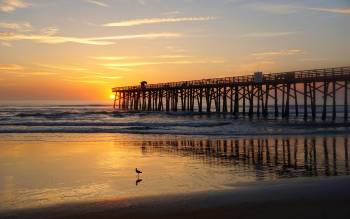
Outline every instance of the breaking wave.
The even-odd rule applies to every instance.
[[[163,134],[186,135],[249,136],[274,135],[332,134],[336,134],[349,133],[350,124],[342,121],[332,122],[303,122],[302,120],[292,119],[288,121],[271,118],[255,118],[251,119],[243,117],[237,118],[230,114],[216,113],[211,114],[192,112],[117,112],[112,110],[110,106],[90,105],[68,106],[30,107],[0,107],[0,133],[121,133],[144,134]]]

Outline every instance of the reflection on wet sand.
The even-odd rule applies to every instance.
[[[143,154],[156,152],[165,153],[174,153],[181,156],[185,156],[201,160],[205,163],[211,165],[233,165],[239,168],[250,170],[255,170],[257,179],[294,177],[311,176],[326,176],[349,175],[348,137],[302,137],[272,138],[267,138],[220,139],[214,140],[204,139],[191,139],[148,141],[142,143],[141,150]]]
[[[79,202],[117,198],[127,198],[215,191],[235,188],[239,185],[261,181],[271,181],[281,178],[349,175],[349,165],[348,136],[306,136],[282,137],[230,138],[189,136],[121,135],[94,134],[78,135],[46,135],[39,135],[3,136],[0,146],[0,212],[5,210],[23,208],[31,208],[62,203]],[[143,173],[138,175],[136,167]]]
[[[138,184],[144,180],[142,179],[140,179],[139,176],[136,180],[135,185],[136,183],[136,186],[140,185]]]

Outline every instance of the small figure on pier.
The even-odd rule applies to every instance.
[[[139,84],[141,84],[141,89],[146,89],[147,81],[143,81]]]

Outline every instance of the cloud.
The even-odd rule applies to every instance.
[[[103,7],[107,7],[109,6],[105,3],[101,1],[95,0],[85,0],[86,2],[99,6]]]
[[[296,34],[296,32],[262,32],[258,33],[254,33],[244,34],[240,36],[243,38],[265,38],[278,37],[292,35]]]
[[[45,27],[47,28],[43,28],[40,32],[45,35],[51,36],[57,34],[59,31],[60,30],[56,27]]]
[[[111,79],[112,80],[121,79],[121,77],[119,76],[97,76],[98,78],[105,79]]]
[[[115,63],[101,64],[101,66],[113,68],[114,68],[135,67],[151,65],[155,65],[172,64],[179,64],[183,65],[190,64],[220,64],[225,62],[220,60],[219,60],[213,61],[174,61],[156,62],[139,62],[121,63]]]
[[[186,58],[191,58],[194,56],[180,55],[160,55],[156,56],[150,56],[146,57],[136,56],[104,56],[90,57],[97,60],[114,61],[128,60],[133,59],[140,59],[151,58],[168,59]]]
[[[29,4],[22,0],[1,0],[0,3],[0,11],[6,12],[10,12],[15,10],[19,8],[25,8],[29,6]]]
[[[161,55],[157,56],[152,56],[155,58],[169,59],[184,58],[191,58],[194,56],[182,55]]]
[[[57,75],[57,73],[53,72],[39,71],[35,71],[33,72],[29,72],[25,73],[26,75],[39,76],[48,76]]]
[[[126,35],[111,36],[103,37],[80,37],[82,38],[76,37],[72,37],[52,35],[42,34],[22,34],[11,32],[0,32],[0,40],[5,41],[17,41],[26,40],[50,44],[73,43],[81,44],[94,45],[110,45],[115,44],[115,40],[139,39],[148,39],[165,38],[169,38],[180,37],[183,35],[176,33],[150,33],[146,34]]]
[[[100,80],[81,80],[83,81],[78,81],[84,83],[101,84],[109,83],[111,83],[106,81]]]
[[[300,8],[301,7],[293,5],[285,4],[263,4],[259,3],[261,4],[252,4],[248,5],[248,7],[256,11],[265,12],[275,14],[292,14],[298,12]]]
[[[327,58],[302,58],[304,59],[300,59],[300,61],[305,62],[318,62],[330,60]]]
[[[15,23],[4,22],[0,22],[0,29],[17,30],[15,31],[24,32],[31,31],[32,29],[32,27],[30,23],[29,22]]]
[[[293,49],[289,50],[285,50],[275,51],[265,52],[253,53],[252,56],[254,56],[259,59],[267,57],[286,56],[294,55],[303,54],[303,51],[298,49]]]
[[[15,64],[0,64],[0,70],[11,71],[23,70],[24,69],[23,66],[22,66]]]
[[[166,15],[174,15],[181,14],[181,12],[176,10],[177,11],[169,11],[162,14]]]
[[[97,60],[113,61],[125,60],[130,59],[136,59],[141,57],[135,56],[128,56],[130,57],[122,56],[100,56],[96,57],[90,57]]]
[[[291,14],[296,13],[301,11],[310,10],[320,12],[324,12],[340,14],[350,15],[350,9],[349,7],[343,8],[329,8],[311,7],[307,7],[298,5],[284,4],[263,4],[259,3],[261,4],[252,4],[248,5],[248,7],[256,11],[265,12],[275,14]]]
[[[12,47],[12,44],[7,42],[1,42],[0,44],[3,46],[8,47]]]
[[[103,25],[103,26],[112,27],[125,27],[142,25],[149,24],[169,23],[186,22],[205,21],[216,20],[216,18],[214,17],[184,17],[180,18],[153,18],[139,19],[122,21],[118,22],[108,23]]]
[[[76,78],[78,79],[64,79],[64,81],[72,82],[77,83],[81,83],[96,84],[107,84],[111,83],[110,81],[98,80],[81,80],[81,78]]]
[[[307,8],[310,10],[322,12],[335,13],[339,14],[343,14],[350,15],[350,8]]]
[[[68,66],[60,66],[52,65],[42,64],[38,64],[36,65],[42,67],[46,68],[58,70],[69,71],[86,71],[87,69],[85,68]]]
[[[270,68],[276,64],[274,61],[256,61],[258,62],[244,63],[243,63],[233,67],[233,70],[236,72],[240,72],[240,74],[250,74],[253,72],[269,69]]]

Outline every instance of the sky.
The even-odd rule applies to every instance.
[[[350,66],[350,0],[344,0],[263,0],[90,0],[0,0],[0,101],[26,101],[37,100],[72,101],[109,101],[111,94],[111,87],[135,85],[144,80],[150,83],[245,75],[261,70],[266,73],[329,67]]]

